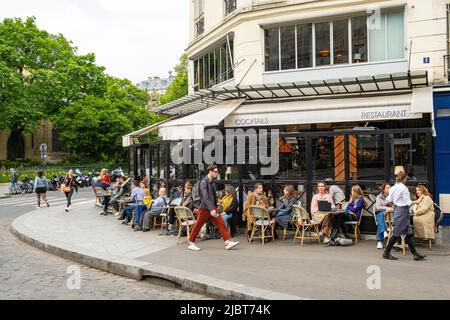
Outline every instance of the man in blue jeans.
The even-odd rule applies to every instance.
[[[138,204],[135,208],[134,227],[134,231],[137,231],[142,230],[140,223],[141,214],[146,206],[143,201],[146,196],[145,190],[140,187],[140,182],[137,180],[133,182],[135,187],[134,187],[131,193],[130,202]],[[127,216],[129,212],[130,214],[129,219],[131,222],[131,209],[132,208],[128,207]]]

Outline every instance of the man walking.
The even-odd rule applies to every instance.
[[[410,223],[409,207],[412,203],[409,190],[404,184],[406,176],[405,172],[399,172],[396,179],[396,185],[390,189],[386,202],[393,203],[395,207],[394,212],[394,223],[393,236],[391,237],[383,254],[383,259],[393,260],[397,260],[399,259],[391,255],[391,250],[396,242],[400,239],[401,236],[406,234],[405,241],[408,245],[415,261],[423,260],[425,256],[418,253],[415,248],[413,238],[413,232]]]
[[[208,175],[200,182],[199,187],[201,198],[200,206],[198,212],[198,216],[189,239],[188,249],[195,251],[200,250],[195,243],[197,237],[203,225],[211,219],[211,220],[218,229],[224,241],[226,251],[227,250],[232,249],[240,243],[231,241],[231,236],[224,223],[216,207],[217,202],[216,193],[216,189],[214,181],[218,175],[218,166],[213,164],[207,167]]]

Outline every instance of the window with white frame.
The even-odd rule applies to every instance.
[[[224,0],[225,10],[225,15],[227,15],[235,11],[237,3],[236,5],[237,0]]]
[[[194,60],[194,91],[198,91],[198,90],[212,87],[218,84],[231,79],[234,77],[234,66],[233,39],[229,39],[216,46],[200,57]]]
[[[195,33],[196,31],[196,37],[204,33],[204,23],[205,25],[204,16],[204,0],[194,0],[194,6],[195,24],[196,28]]]
[[[376,25],[370,25],[368,15],[332,19],[313,23],[309,23],[264,29],[264,39],[265,71],[272,71],[296,69],[336,65],[383,61],[400,60],[405,58],[405,42],[404,11],[390,11],[381,13],[377,20]]]

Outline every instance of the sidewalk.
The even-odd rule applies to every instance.
[[[0,199],[5,198],[11,197],[8,194],[9,183],[0,183]]]
[[[426,261],[415,262],[409,253],[403,257],[400,252],[392,252],[401,260],[389,261],[381,259],[381,251],[376,249],[375,241],[359,241],[357,245],[350,247],[328,247],[307,241],[302,248],[290,238],[261,245],[260,242],[248,243],[243,236],[236,237],[242,243],[234,250],[226,251],[221,240],[197,241],[202,250],[198,252],[189,251],[186,246],[186,239],[182,238],[176,247],[176,237],[158,236],[160,230],[145,233],[132,231],[130,227],[123,225],[113,216],[99,216],[93,202],[75,206],[72,212],[66,214],[60,206],[31,212],[14,221],[11,230],[21,239],[41,249],[102,270],[138,279],[150,276],[170,280],[185,289],[232,299],[442,299],[448,299],[450,295],[450,284],[447,280],[450,273],[450,251],[448,234],[444,236],[443,245],[436,244],[431,251],[426,245],[418,244],[418,250],[429,257]],[[378,266],[381,271],[381,290],[369,290],[367,286],[369,266]]]

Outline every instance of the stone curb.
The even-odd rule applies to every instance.
[[[12,196],[5,194],[0,194],[0,199],[10,198]]]
[[[209,277],[204,275],[187,272],[183,270],[131,259],[119,258],[112,256],[96,254],[92,254],[92,252],[83,252],[83,249],[73,247],[66,244],[56,242],[36,234],[26,228],[21,221],[26,214],[13,221],[10,227],[10,231],[20,240],[34,247],[49,253],[96,269],[137,280],[141,280],[147,277],[165,280],[175,284],[182,289],[223,299],[238,300],[311,300],[306,298],[266,290],[247,286],[240,284]]]

